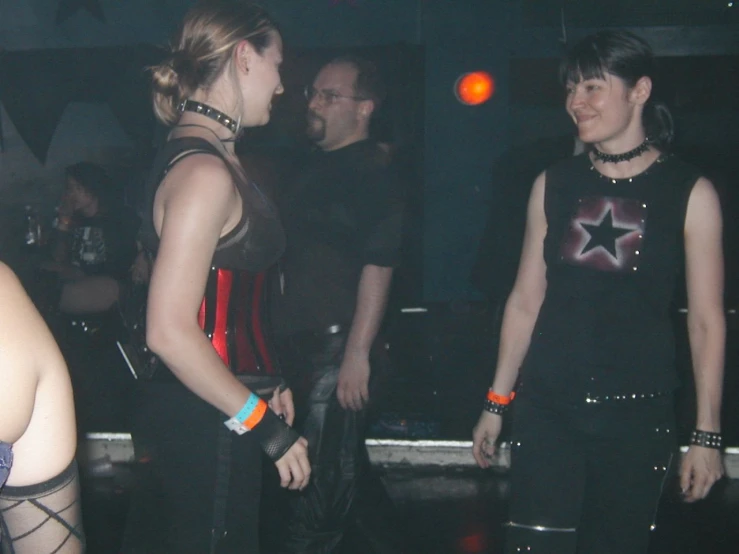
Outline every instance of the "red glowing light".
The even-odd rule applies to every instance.
[[[489,73],[482,71],[477,71],[464,74],[458,79],[455,85],[455,94],[460,102],[467,105],[479,105],[490,99],[494,93],[495,89],[495,83],[492,77]]]
[[[477,531],[462,537],[458,540],[458,546],[461,552],[465,554],[480,554],[488,551],[489,543],[487,535],[484,531]]]

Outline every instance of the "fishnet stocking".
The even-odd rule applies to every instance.
[[[44,483],[25,487],[5,487],[0,494],[0,524],[2,528],[2,543],[0,550],[3,554],[82,554],[85,550],[85,539],[82,523],[80,504],[79,477],[75,462],[60,475]]]

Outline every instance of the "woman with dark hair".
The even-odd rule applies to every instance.
[[[278,259],[284,248],[284,233],[275,209],[241,164],[233,148],[241,129],[268,123],[272,99],[283,92],[279,70],[282,59],[282,41],[274,21],[260,8],[247,2],[214,0],[198,2],[188,13],[167,59],[152,69],[154,111],[159,120],[172,128],[154,163],[147,186],[148,199],[141,240],[155,255],[149,287],[146,326],[147,345],[164,363],[151,382],[141,383],[139,399],[134,409],[134,444],[143,474],[134,496],[123,552],[190,553],[258,553],[257,529],[263,452],[276,464],[283,488],[302,489],[307,484],[310,471],[305,442],[290,426],[294,413],[290,390],[284,388],[270,361],[268,339],[245,314],[262,296],[263,283],[254,278]]]
[[[666,152],[673,133],[668,110],[651,97],[656,65],[649,44],[629,32],[603,31],[581,40],[563,60],[561,75],[567,91],[566,109],[588,151],[553,165],[536,179],[529,202],[524,243],[517,278],[506,304],[495,376],[473,435],[473,453],[480,467],[489,467],[501,426],[502,415],[511,405],[517,380],[512,436],[511,501],[506,552],[645,554],[658,502],[676,452],[673,393],[677,383],[672,330],[669,309],[681,264],[685,264],[689,311],[688,325],[697,393],[697,421],[679,475],[685,501],[703,499],[722,473],[720,411],[724,357],[723,272],[720,205],[714,187],[699,171]]]
[[[128,404],[131,382],[129,374],[115,344],[120,330],[119,303],[130,283],[130,269],[137,252],[136,237],[140,223],[138,216],[115,195],[120,191],[101,165],[85,161],[68,166],[65,171],[65,187],[58,209],[57,225],[51,243],[50,260],[41,263],[37,290],[42,291],[40,305],[56,334],[69,368],[74,388],[77,419],[80,431],[127,431]]]
[[[42,268],[59,274],[62,283],[58,308],[64,313],[77,315],[102,313],[114,306],[119,299],[131,265],[137,253],[136,242],[139,220],[133,211],[119,203],[114,203],[115,187],[105,170],[99,165],[89,162],[80,162],[65,168],[65,188],[59,208],[56,228],[57,234],[52,253],[53,262],[44,264]]]

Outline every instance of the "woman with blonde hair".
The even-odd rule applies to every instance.
[[[154,110],[158,119],[173,128],[155,160],[149,181],[143,240],[155,257],[149,288],[146,328],[147,345],[164,363],[149,381],[141,383],[138,403],[134,408],[134,441],[143,474],[133,499],[124,546],[124,552],[220,553],[227,552],[251,553],[259,550],[257,534],[262,452],[266,453],[277,466],[282,486],[300,490],[307,484],[310,471],[305,442],[290,426],[293,416],[292,396],[275,371],[268,340],[252,310],[261,297],[263,282],[255,278],[282,255],[285,239],[276,211],[235,155],[234,144],[242,128],[263,125],[269,122],[272,98],[283,92],[279,70],[282,59],[282,40],[274,22],[264,10],[245,1],[201,1],[188,13],[167,60],[152,69]]]

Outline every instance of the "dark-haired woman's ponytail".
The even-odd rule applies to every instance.
[[[656,101],[649,101],[645,107],[644,114],[644,120],[646,133],[653,144],[664,150],[669,148],[674,138],[674,128],[673,119],[669,109],[664,103]]]

